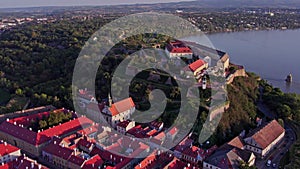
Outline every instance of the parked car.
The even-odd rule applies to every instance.
[[[267,167],[270,167],[272,163],[271,160],[268,160],[266,164]]]
[[[273,168],[276,168],[277,164],[276,166],[276,163],[273,163],[272,167],[273,165]]]

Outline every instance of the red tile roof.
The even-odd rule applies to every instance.
[[[190,164],[184,162],[176,158],[174,158],[168,165],[168,169],[184,169],[182,168],[187,169],[199,169],[199,168]]]
[[[78,118],[62,124],[37,133],[33,131],[31,131],[26,128],[22,127],[17,124],[12,124],[16,121],[14,119],[10,121],[6,121],[0,124],[0,131],[25,141],[26,142],[33,145],[39,145],[44,143],[48,141],[54,136],[62,136],[72,132],[83,128],[89,126],[93,124],[93,121],[85,117],[80,117]],[[27,121],[27,117],[23,117],[21,118],[17,118],[18,123],[22,118],[23,120],[24,121],[22,122]],[[33,117],[38,117],[42,115],[37,114]],[[43,115],[44,113],[41,114]]]
[[[83,169],[97,169],[102,166],[104,162],[101,157],[97,154],[97,155],[94,156],[90,159],[86,161],[83,167]]]
[[[73,150],[69,148],[65,147],[63,147],[57,144],[52,143],[48,145],[42,150],[45,152],[52,155],[62,158],[62,159],[67,160],[69,159],[73,152]]]
[[[260,130],[253,135],[252,137],[257,143],[259,145],[264,149],[268,146],[284,132],[285,132],[285,129],[275,120],[273,120]]]
[[[20,150],[20,149],[5,142],[1,141],[0,144],[0,157],[4,156],[6,155],[17,151]]]
[[[131,109],[131,108],[135,107],[135,105],[131,97],[128,98],[120,101],[119,101],[113,104],[112,105],[109,109],[112,114],[112,116],[118,115],[118,114]]]
[[[80,167],[84,164],[85,160],[84,158],[83,160],[83,158],[79,156],[71,155],[71,156],[68,160],[68,162],[70,162]]]
[[[177,134],[178,133],[178,129],[175,127],[172,128],[172,129],[167,132],[172,136]]]
[[[98,132],[99,126],[100,125],[94,125],[89,127],[88,127],[78,131],[77,133],[84,135],[88,135],[87,136],[94,133]]]
[[[240,139],[242,138],[238,136],[236,137],[227,143],[227,144],[237,148],[242,149],[244,148],[244,143],[242,139]]]
[[[199,148],[200,147],[193,146],[191,147],[189,147],[184,150],[183,153],[184,154],[191,157],[196,159],[198,155],[199,154],[203,159],[204,154],[204,150]]]
[[[192,53],[192,50],[182,42],[180,41],[173,41],[175,42],[171,42],[166,45],[167,49],[170,53],[190,53],[188,54]]]
[[[154,166],[150,165],[155,163],[153,163],[157,158],[157,150],[154,150],[153,152],[142,161],[137,165],[136,165],[134,169],[150,169]]]
[[[190,64],[189,67],[193,72],[197,70],[199,68],[206,64],[206,62],[200,59],[198,59],[198,60]]]
[[[43,131],[39,133],[41,135],[45,135],[49,137],[56,136],[62,136],[77,130],[81,129],[85,127],[90,126],[93,124],[93,121],[83,116],[78,118],[62,124],[49,129]]]

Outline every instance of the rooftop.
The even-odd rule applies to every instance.
[[[37,133],[21,126],[12,123],[12,121],[6,121],[0,124],[0,131],[9,134],[30,144],[35,145],[39,145],[51,140],[51,137],[56,136],[62,136],[72,132],[73,131],[79,130],[83,128],[83,127],[87,127],[93,124],[93,121],[83,116],[72,120],[71,120],[65,123],[59,125]],[[24,119],[28,118],[26,116],[22,118]]]
[[[166,45],[167,50],[171,53],[190,53],[188,54],[192,53],[192,50],[181,41],[176,40],[176,41],[171,42]]]
[[[266,125],[262,127],[259,131],[250,136],[251,137],[255,140],[260,147],[264,149],[265,148],[269,145],[282,134],[286,130],[275,120],[272,121]]]
[[[199,68],[206,64],[206,62],[204,60],[200,59],[198,59],[198,60],[194,62],[189,65],[189,68],[194,72]]]
[[[20,149],[5,142],[1,141],[0,144],[0,157],[2,157],[6,155],[17,151],[20,150]]]
[[[112,116],[118,115],[118,114],[126,111],[131,109],[135,107],[135,105],[131,97],[130,96],[129,98],[119,101],[113,104],[112,105],[109,109],[112,114]]]

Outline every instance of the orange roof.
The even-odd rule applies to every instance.
[[[206,64],[206,62],[200,59],[198,59],[198,60],[190,64],[189,67],[193,72],[197,70],[199,68]]]
[[[284,132],[285,132],[285,129],[275,120],[272,121],[260,130],[253,135],[252,137],[260,147],[264,149],[268,146]]]
[[[228,141],[228,145],[230,145],[237,148],[242,149],[243,149],[244,145],[243,141],[242,140],[238,135],[237,137],[236,137],[229,142]]]
[[[118,115],[118,114],[131,109],[131,108],[135,107],[135,105],[131,97],[128,98],[123,100],[122,100],[113,104],[112,105],[109,109],[112,114],[112,116],[114,116]]]
[[[101,167],[104,162],[98,154],[94,156],[90,159],[86,161],[83,167],[83,169],[98,169],[98,167]]]

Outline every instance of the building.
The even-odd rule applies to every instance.
[[[189,65],[190,70],[192,71],[195,77],[196,77],[200,74],[203,73],[204,70],[208,68],[208,63],[201,59],[198,59],[198,60],[194,62]]]
[[[117,124],[117,131],[125,135],[125,133],[134,127],[135,127],[135,122],[133,121],[128,120],[121,122]]]
[[[1,139],[0,146],[0,164],[5,163],[12,161],[21,156],[21,154],[20,149],[7,143],[2,140]]]
[[[48,129],[36,132],[31,130],[29,126],[31,120],[41,119],[43,115],[49,114],[49,112],[45,112],[36,114],[29,116],[25,116],[6,121],[0,124],[0,138],[9,143],[19,148],[33,156],[38,157],[41,153],[42,149],[51,141],[54,136],[65,137],[75,133],[79,130],[92,126],[94,122],[87,118],[83,116],[58,125]],[[68,110],[62,109],[58,109],[57,112],[64,111],[68,112]]]
[[[188,137],[186,137],[175,147],[173,153],[174,151],[174,156],[180,159],[182,158],[182,154],[186,148],[190,147],[193,143],[193,140]]]
[[[217,64],[219,66],[223,68],[224,70],[224,71],[228,69],[229,68],[230,60],[229,59],[229,55],[226,53],[218,51],[220,52],[218,53],[223,53],[220,58],[220,59]]]
[[[59,168],[67,169],[69,165],[68,161],[71,155],[73,155],[77,152],[70,148],[64,147],[60,145],[56,142],[54,140],[54,142],[48,145],[43,149],[42,154],[42,158],[47,161],[51,163]]]
[[[154,121],[150,123],[150,127],[157,130],[157,131],[161,131],[163,129],[164,123],[162,122]]]
[[[167,137],[168,138],[172,140],[174,140],[176,135],[178,134],[179,130],[177,127],[174,127],[172,128],[168,131],[166,135]]]
[[[187,46],[181,41],[176,40],[176,41],[171,42],[166,45],[165,51],[168,57],[171,58],[178,58],[183,57],[188,59],[192,59],[193,55],[193,53],[190,47]]]
[[[95,99],[94,94],[86,89],[79,89],[78,91],[78,95],[77,97],[79,101],[79,103],[82,103],[86,105],[90,103],[97,103],[96,98]]]
[[[245,145],[240,137],[239,137],[234,138],[234,139],[218,148],[212,155],[207,155],[208,159],[207,157],[203,162],[203,169],[239,169],[240,163],[243,162],[247,163],[249,166],[253,166],[256,158],[254,154],[244,149]]]
[[[38,163],[34,160],[24,156],[21,156],[19,157],[14,160],[7,163],[4,163],[0,164],[0,169],[48,169],[48,168]]]
[[[186,148],[182,153],[182,157],[181,157],[183,160],[197,165],[198,164],[203,160],[203,155],[202,157],[204,150],[200,149],[201,148],[194,146],[193,146]]]
[[[258,155],[262,157],[265,157],[270,151],[274,149],[277,144],[284,138],[285,133],[285,129],[275,120],[272,121],[266,125],[261,127],[262,128],[258,128],[258,131],[255,131],[249,134],[247,138],[244,139],[244,140],[246,144],[245,148],[248,150],[253,152]]]
[[[114,128],[116,128],[116,125],[120,122],[127,120],[128,120],[135,110],[135,105],[131,97],[128,98],[120,101],[119,101],[111,105],[112,106],[108,108],[108,111],[102,111],[102,115],[103,115],[105,120]]]

